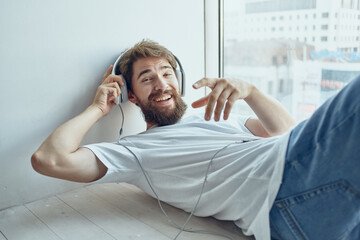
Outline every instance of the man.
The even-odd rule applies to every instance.
[[[360,78],[356,79],[336,97],[330,100],[315,113],[313,117],[290,130],[296,123],[280,104],[264,95],[255,86],[245,81],[224,79],[204,78],[192,85],[196,89],[207,86],[213,90],[209,95],[194,102],[192,106],[196,108],[206,105],[205,116],[196,115],[183,118],[186,106],[179,95],[179,88],[175,71],[176,63],[172,54],[165,48],[151,41],[142,41],[125,53],[120,64],[121,71],[127,82],[129,100],[141,108],[147,125],[147,131],[121,139],[118,143],[100,143],[80,147],[80,142],[94,123],[110,112],[116,98],[121,92],[119,85],[124,85],[122,77],[111,75],[112,65],[107,71],[91,105],[84,111],[55,130],[32,156],[32,164],[35,170],[45,175],[77,182],[116,182],[121,181],[136,185],[151,195],[155,195],[141,169],[145,169],[157,194],[161,200],[191,213],[201,192],[202,196],[195,212],[196,216],[211,216],[223,220],[233,220],[248,235],[254,234],[257,239],[269,239],[271,226],[271,237],[281,239],[335,239],[359,237],[360,206],[359,151],[355,139],[359,137],[360,101],[356,89],[360,89]],[[255,112],[258,119],[230,114],[234,102],[242,98]],[[202,184],[206,176],[206,185]]]

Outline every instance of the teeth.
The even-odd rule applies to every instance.
[[[171,98],[171,97],[172,96],[168,95],[160,98],[155,99],[156,102],[167,100]]]

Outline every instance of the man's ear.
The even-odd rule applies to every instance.
[[[137,105],[137,99],[134,93],[131,92],[133,91],[128,91],[128,100],[133,103]]]

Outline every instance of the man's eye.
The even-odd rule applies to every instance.
[[[172,75],[172,73],[165,73],[164,76],[167,77]]]
[[[151,78],[145,78],[141,81],[143,82],[147,82],[151,80]]]

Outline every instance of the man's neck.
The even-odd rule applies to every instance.
[[[146,125],[147,124],[146,130],[148,130],[157,124],[153,123],[148,123],[147,121]]]

